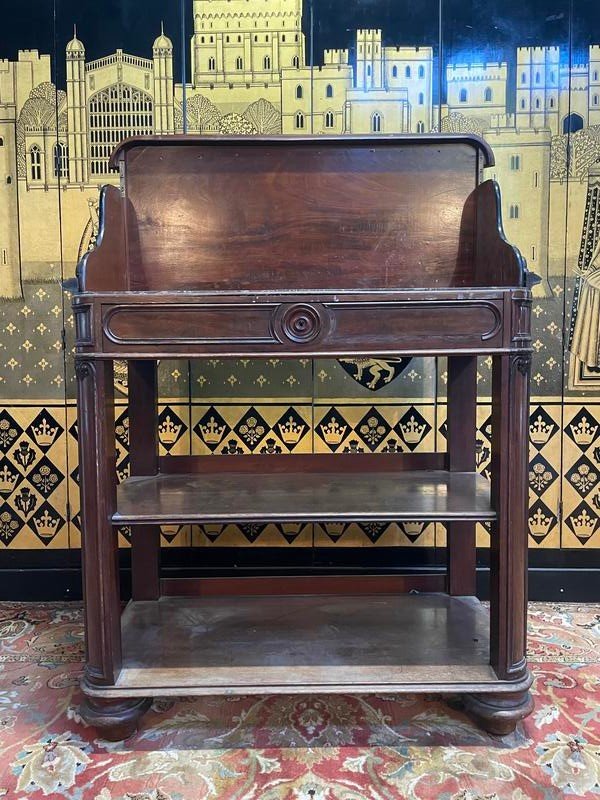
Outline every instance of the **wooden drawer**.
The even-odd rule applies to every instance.
[[[350,351],[379,352],[435,350],[436,341],[444,349],[476,349],[502,346],[503,321],[501,300],[476,299],[472,300],[409,300],[394,302],[289,302],[122,304],[104,305],[102,311],[102,351],[107,352],[126,352],[178,351],[183,345],[200,355],[213,353],[258,354],[268,352],[342,354]]]

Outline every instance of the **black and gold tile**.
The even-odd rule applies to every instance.
[[[68,510],[65,411],[63,406],[13,406],[4,407],[0,416],[0,547],[18,549],[68,548]]]
[[[564,405],[563,454],[563,472],[562,483],[563,491],[562,548],[600,548],[600,404],[590,404],[569,403]]]

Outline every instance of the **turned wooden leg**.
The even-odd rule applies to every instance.
[[[529,691],[510,694],[506,693],[467,695],[463,697],[463,704],[466,712],[473,716],[480,726],[490,734],[504,736],[514,732],[517,723],[530,714],[534,707],[534,703]]]
[[[136,732],[139,720],[151,705],[151,699],[147,698],[115,699],[107,699],[86,697],[80,708],[80,715],[84,721],[98,730],[100,737],[110,741],[120,741],[128,738]]]

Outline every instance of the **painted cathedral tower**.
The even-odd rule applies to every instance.
[[[173,51],[172,41],[165,34],[161,22],[161,33],[154,42],[153,47],[154,110],[154,129],[157,134],[168,134],[174,131]]]
[[[68,44],[66,50],[67,106],[67,129],[68,151],[66,155],[68,159],[69,171],[68,177],[70,182],[83,185],[88,183],[88,166],[89,162],[88,151],[87,111],[85,49],[83,44],[77,37],[75,29],[73,38]]]

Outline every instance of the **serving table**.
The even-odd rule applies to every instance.
[[[445,135],[353,137],[144,137],[127,140],[113,153],[111,165],[120,171],[120,185],[102,188],[98,245],[79,262],[74,297],[86,642],[83,717],[109,739],[130,736],[153,696],[230,693],[401,692],[461,695],[466,707],[491,733],[506,734],[532,709],[526,660],[527,474],[531,275],[502,232],[498,185],[481,174],[494,160],[489,146],[475,135]],[[179,358],[396,358],[400,356],[445,356],[448,360],[447,450],[440,452],[354,454],[159,456],[157,442],[157,360]],[[427,521],[447,524],[447,574],[444,593],[400,594],[384,575],[363,580],[361,591],[345,589],[342,579],[279,582],[278,594],[257,594],[252,580],[228,596],[177,590],[160,576],[159,525],[217,522],[332,522],[343,520]],[[477,356],[492,358],[492,449],[490,482],[476,471]],[[115,466],[113,360],[128,362],[130,476],[117,486]],[[490,606],[483,607],[475,596],[475,523],[490,523]],[[122,614],[119,589],[117,529],[125,524],[132,530],[132,597]]]

